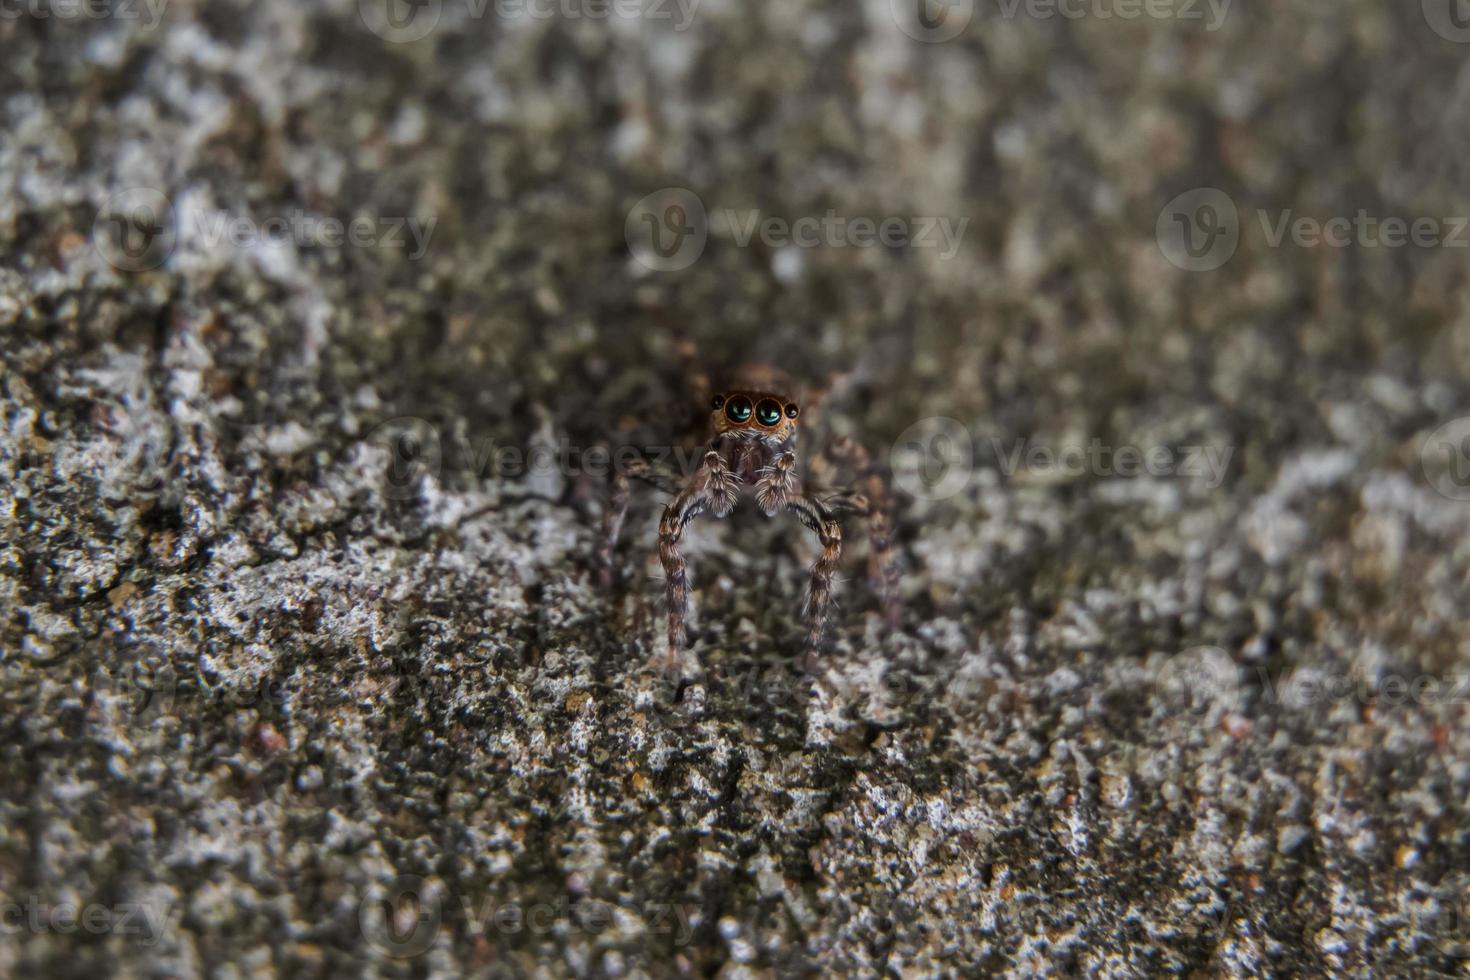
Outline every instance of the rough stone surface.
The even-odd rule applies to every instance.
[[[1470,215],[1470,47],[1438,35],[1419,3],[1238,3],[1217,26],[1189,19],[1032,17],[983,3],[956,39],[924,45],[897,29],[888,3],[699,3],[689,22],[505,15],[505,6],[435,0],[436,28],[412,43],[379,38],[371,1],[179,2],[160,17],[0,17],[0,486],[0,894],[6,903],[0,974],[19,976],[346,976],[936,974],[1461,975],[1470,959],[1467,834],[1470,511],[1437,429],[1470,411],[1470,253],[1455,247],[1271,244],[1280,217]],[[973,470],[954,496],[898,493],[902,626],[886,632],[864,581],[860,534],[846,563],[830,650],[814,679],[800,673],[800,597],[813,544],[795,523],[742,514],[689,532],[698,617],[678,685],[651,667],[663,651],[656,495],[640,495],[617,555],[623,583],[601,589],[592,564],[602,486],[564,462],[632,417],[682,425],[681,357],[716,368],[751,356],[812,381],[847,376],[810,426],[813,445],[846,433],[884,457],[911,424],[944,415],[973,434]],[[741,244],[747,211],[768,215],[967,219],[959,249]],[[712,216],[708,246],[687,269],[653,272],[631,258],[624,220],[639,199],[663,187],[688,188]],[[1213,272],[1178,269],[1155,235],[1170,200],[1200,186],[1220,188],[1238,208],[1239,248]],[[1101,446],[1212,448],[1224,470],[1158,475],[1048,469],[1048,453]],[[366,244],[225,233],[293,216],[433,225]],[[145,187],[168,199],[159,251],[130,260],[105,220]]]

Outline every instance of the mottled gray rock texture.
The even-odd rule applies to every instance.
[[[1470,44],[1438,0],[1156,6],[958,2],[941,22],[884,1],[539,6],[488,0],[115,3],[13,7],[0,17],[0,726],[0,975],[27,977],[605,975],[1464,975],[1470,960],[1470,684],[1470,422],[1470,231]],[[809,449],[846,434],[895,467],[903,621],[885,630],[853,533],[822,670],[802,674],[800,602],[814,543],[796,523],[743,511],[688,533],[697,612],[678,683],[653,667],[665,650],[656,493],[639,493],[616,557],[619,585],[601,588],[593,561],[604,487],[581,451],[602,441],[669,439],[700,413],[680,382],[690,359],[713,373],[746,358],[776,362],[810,385],[842,378],[808,420]],[[953,232],[954,246],[833,241],[891,217]],[[705,234],[703,249],[651,264],[644,219]],[[824,221],[799,244],[749,218]],[[1386,219],[1426,220],[1418,240],[1394,244]],[[704,210],[638,209],[667,188]]]

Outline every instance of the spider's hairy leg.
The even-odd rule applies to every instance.
[[[758,506],[768,516],[772,516],[787,506],[792,498],[800,491],[795,471],[795,453],[786,449],[757,473],[756,499]]]
[[[900,619],[897,583],[897,568],[892,549],[890,519],[886,509],[861,492],[850,489],[824,499],[831,512],[839,516],[854,515],[866,519],[869,543],[868,572],[871,585],[878,595],[885,619],[890,627],[896,628]]]
[[[829,502],[837,511],[853,513],[866,519],[869,542],[868,572],[871,583],[878,595],[887,621],[891,627],[897,627],[900,616],[898,597],[898,573],[892,546],[892,505],[886,481],[865,447],[849,438],[842,437],[833,442],[829,455],[835,460],[847,463],[857,475],[852,488]]]
[[[676,493],[681,489],[676,474],[645,459],[636,459],[624,464],[613,460],[611,475],[611,488],[602,521],[602,532],[598,555],[599,573],[603,587],[609,587],[615,579],[614,551],[628,509],[632,479],[639,479],[666,493]]]
[[[815,672],[831,600],[832,586],[841,553],[842,533],[840,524],[822,502],[808,494],[802,494],[790,500],[788,507],[795,512],[802,523],[816,534],[822,549],[811,569],[811,577],[806,603],[808,629],[805,668],[809,674]]]
[[[659,534],[659,556],[665,572],[668,622],[668,660],[665,667],[671,672],[677,669],[679,655],[684,645],[688,595],[687,564],[679,548],[684,530],[700,513],[708,509],[716,516],[726,516],[733,507],[737,494],[737,482],[718,451],[711,449],[686,486],[667,507],[661,520]]]
[[[598,553],[598,567],[601,586],[606,588],[611,586],[615,577],[613,554],[627,510],[630,493],[630,480],[623,471],[617,471],[612,476],[610,494],[602,516],[602,533]]]

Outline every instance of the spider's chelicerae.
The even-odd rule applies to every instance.
[[[686,527],[703,512],[722,519],[731,513],[741,498],[751,496],[767,517],[789,511],[816,535],[821,550],[812,567],[805,605],[807,617],[806,670],[814,671],[832,599],[833,583],[842,549],[842,518],[855,515],[867,519],[869,535],[869,572],[890,624],[897,621],[896,579],[890,541],[890,505],[885,480],[865,448],[848,438],[836,439],[827,453],[816,458],[814,468],[826,471],[837,465],[850,468],[854,474],[848,488],[822,494],[807,487],[798,475],[796,441],[803,407],[783,392],[790,390],[772,370],[746,369],[729,385],[707,399],[712,436],[688,479],[646,459],[615,470],[611,497],[604,513],[601,564],[610,580],[614,548],[629,504],[630,478],[638,478],[673,495],[659,524],[658,554],[665,573],[668,623],[668,669],[676,669],[684,642],[689,587],[687,565],[680,547]]]

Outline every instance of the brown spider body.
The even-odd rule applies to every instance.
[[[675,666],[684,643],[688,598],[688,570],[680,547],[685,528],[703,512],[720,519],[730,514],[742,497],[753,496],[758,508],[769,517],[789,510],[816,535],[821,550],[812,567],[807,596],[807,670],[813,670],[822,641],[842,545],[841,515],[850,513],[868,518],[870,531],[870,568],[891,623],[897,619],[885,488],[867,453],[849,440],[839,440],[834,454],[852,465],[867,493],[850,490],[823,497],[810,493],[797,474],[796,444],[800,407],[775,384],[773,371],[747,372],[737,384],[710,399],[710,425],[713,435],[692,474],[682,483],[645,462],[615,474],[611,499],[604,517],[603,568],[610,573],[613,548],[628,505],[629,477],[638,477],[675,494],[660,522],[658,554],[665,573],[668,614],[669,667]]]

